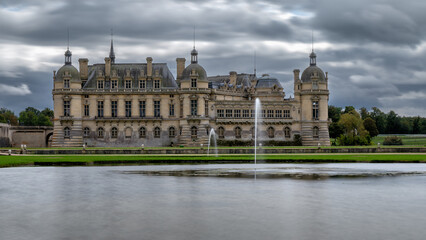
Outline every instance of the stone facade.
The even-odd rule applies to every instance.
[[[258,136],[261,140],[292,141],[295,135],[301,135],[303,145],[330,145],[328,129],[329,122],[328,115],[328,77],[316,64],[316,55],[312,52],[310,56],[310,65],[300,77],[300,70],[294,70],[294,97],[286,97],[282,87],[278,80],[268,75],[258,77],[254,74],[239,74],[232,72],[228,75],[208,77],[206,71],[198,62],[198,53],[194,48],[191,52],[191,63],[185,67],[185,58],[176,58],[177,66],[176,80],[165,63],[154,63],[151,57],[146,58],[146,63],[116,63],[112,43],[110,57],[105,58],[105,63],[88,65],[88,59],[79,59],[79,72],[71,63],[71,53],[68,49],[65,54],[65,65],[53,73],[54,87],[53,91],[54,109],[54,131],[52,146],[61,147],[81,146],[85,143],[89,146],[103,147],[126,146],[169,146],[173,145],[198,146],[208,143],[208,133],[211,128],[215,129],[219,139],[230,140],[251,140],[254,135],[254,102],[257,97],[262,101],[262,122]]]

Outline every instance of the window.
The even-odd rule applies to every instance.
[[[86,126],[83,130],[83,136],[85,137],[89,137],[90,135],[90,129],[87,127]]]
[[[146,102],[144,101],[139,101],[139,107],[140,117],[145,117],[146,115]]]
[[[192,116],[196,116],[197,114],[197,108],[198,108],[197,104],[198,100],[191,100],[191,114]]]
[[[219,118],[223,118],[224,116],[224,110],[222,109],[217,109],[217,117]]]
[[[249,118],[250,114],[249,110],[247,109],[243,109],[243,113],[242,117],[245,118]]]
[[[118,105],[118,101],[111,101],[111,117],[117,117],[118,115],[118,111],[117,109]]]
[[[234,118],[240,118],[241,116],[241,110],[239,109],[235,109],[234,112]]]
[[[70,88],[70,80],[68,79],[64,79],[63,88]]]
[[[141,127],[139,130],[139,138],[145,138],[146,136],[146,131],[145,127]]]
[[[226,117],[228,118],[232,118],[232,114],[233,110],[231,109],[226,109]]]
[[[154,117],[160,117],[160,101],[154,101]]]
[[[241,138],[241,134],[242,130],[240,127],[236,127],[235,130],[235,138]]]
[[[191,88],[197,88],[197,79],[195,78],[191,78]]]
[[[312,115],[314,120],[318,120],[319,118],[319,102],[317,101],[313,101],[312,104],[312,113],[313,111]]]
[[[205,100],[205,116],[207,117],[209,116],[208,112],[209,114],[209,105],[208,100]]]
[[[282,118],[282,110],[275,110],[275,117],[278,118]]]
[[[70,138],[70,128],[69,127],[65,127],[64,130],[64,138]]]
[[[270,138],[274,138],[275,132],[273,127],[268,127],[267,131],[269,139]]]
[[[131,114],[132,102],[130,101],[125,101],[125,116],[127,117],[131,117],[132,113]]]
[[[283,117],[286,118],[291,118],[290,111],[291,110],[283,110],[283,114],[284,112]]]
[[[114,89],[118,87],[118,80],[111,80],[111,89]]]
[[[170,104],[169,107],[169,114],[170,116],[174,116],[175,114],[175,107],[174,109],[175,105],[174,104]]]
[[[267,110],[267,118],[273,118],[274,116],[274,110]]]
[[[154,130],[154,137],[156,138],[160,138],[161,132],[160,128],[159,127],[155,127]]]
[[[97,88],[99,89],[103,89],[104,87],[104,81],[102,80],[98,80],[97,83]]]
[[[284,134],[285,138],[289,138],[287,139],[291,138],[291,131],[289,127],[286,127],[284,130]]]
[[[104,115],[104,103],[103,101],[99,101],[97,102],[98,112],[98,117],[103,117]]]
[[[174,127],[170,127],[169,130],[169,138],[174,138],[176,134],[175,132],[175,128]]]
[[[64,116],[70,116],[70,101],[68,100],[64,100],[63,104],[64,106]]]
[[[218,137],[222,139],[224,138],[224,135],[225,131],[223,127],[219,127],[218,130]]]
[[[84,105],[84,116],[87,117],[88,117],[90,113],[89,112],[89,105],[85,104],[87,105]]]
[[[89,98],[89,95],[84,95],[84,98]]]
[[[197,127],[196,126],[192,126],[191,129],[191,137],[192,139],[196,139],[197,137]]]
[[[252,127],[251,131],[252,135],[252,139],[254,139],[256,137],[255,133],[256,135],[255,128],[256,127]]]
[[[117,138],[118,136],[118,131],[116,127],[113,127],[111,130],[111,138]]]
[[[146,87],[146,80],[140,80],[139,83],[139,88],[141,89],[145,89]]]
[[[125,88],[128,89],[132,88],[132,80],[125,80]]]
[[[159,89],[160,87],[160,80],[156,79],[158,80],[154,80],[154,87],[155,89]]]
[[[266,118],[266,110],[262,110],[262,116],[261,114],[262,118]]]
[[[319,129],[316,125],[313,129],[313,137],[315,138],[319,138]]]
[[[180,100],[180,105],[179,103],[180,108],[179,106],[180,110],[179,108],[180,114],[181,119],[183,116],[183,100]]]
[[[97,137],[99,138],[103,138],[104,136],[104,129],[101,127],[100,126],[97,130]]]
[[[255,118],[255,110],[250,110],[251,114],[251,118]]]

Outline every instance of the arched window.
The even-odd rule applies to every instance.
[[[90,135],[90,128],[86,127],[83,129],[83,136],[85,137],[89,137]]]
[[[191,129],[191,137],[192,139],[196,139],[197,137],[197,127],[196,126],[192,126]]]
[[[251,130],[252,135],[252,139],[254,139],[256,135],[255,134],[255,127],[252,127]]]
[[[64,130],[64,138],[70,138],[70,128],[69,127],[65,127]]]
[[[176,134],[175,132],[175,128],[173,126],[169,128],[169,138],[174,138]]]
[[[141,127],[139,130],[139,138],[145,138],[146,136],[146,131],[145,127]]]
[[[218,137],[220,138],[224,138],[224,134],[225,130],[223,127],[219,127],[218,130]]]
[[[315,138],[319,138],[319,129],[316,125],[314,128],[313,126],[313,137]]]
[[[272,127],[268,127],[267,131],[269,139],[270,138],[274,138],[275,132],[274,128]]]
[[[101,127],[100,126],[97,130],[97,137],[99,138],[103,138],[104,136],[104,129]]]
[[[235,131],[235,138],[241,138],[241,134],[242,130],[239,126],[237,126],[234,131]]]
[[[289,127],[285,127],[284,132],[285,139],[286,138],[291,138],[291,131]]]
[[[155,127],[154,130],[154,137],[156,138],[160,138],[161,132],[160,128],[159,127]]]
[[[132,134],[132,128],[131,127],[127,127],[125,130],[125,138],[131,138]]]
[[[118,136],[118,131],[116,127],[113,127],[111,130],[111,138],[117,138]]]

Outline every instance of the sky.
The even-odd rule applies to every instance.
[[[293,96],[293,68],[303,70],[309,66],[309,54],[312,50],[312,35],[314,40],[313,47],[317,55],[317,64],[324,72],[328,72],[330,95],[329,104],[341,107],[350,106],[371,108],[376,106],[385,112],[392,110],[403,116],[426,116],[426,27],[426,1],[372,0],[345,1],[341,0],[272,0],[260,1],[238,0],[234,1],[220,0],[148,0],[144,1],[58,0],[0,0],[0,106],[13,110],[17,114],[29,106],[41,109],[52,106],[53,71],[59,69],[64,63],[64,53],[67,47],[69,28],[69,47],[72,52],[72,64],[78,68],[78,58],[89,58],[89,64],[102,63],[109,52],[112,28],[116,63],[145,62],[146,57],[152,57],[154,62],[165,62],[176,77],[176,57],[185,57],[189,65],[195,27],[195,44],[199,54],[199,63],[206,69],[208,76],[225,75],[232,71],[240,73],[253,73],[255,61],[258,76],[265,74],[278,78],[283,86],[287,97]]]

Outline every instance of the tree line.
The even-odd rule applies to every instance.
[[[27,108],[19,113],[19,116],[16,116],[13,111],[5,108],[0,108],[0,123],[6,123],[10,124],[14,126],[53,126],[52,121],[54,116],[54,112],[51,109],[47,108],[41,111],[35,108],[31,107],[27,107]]]

